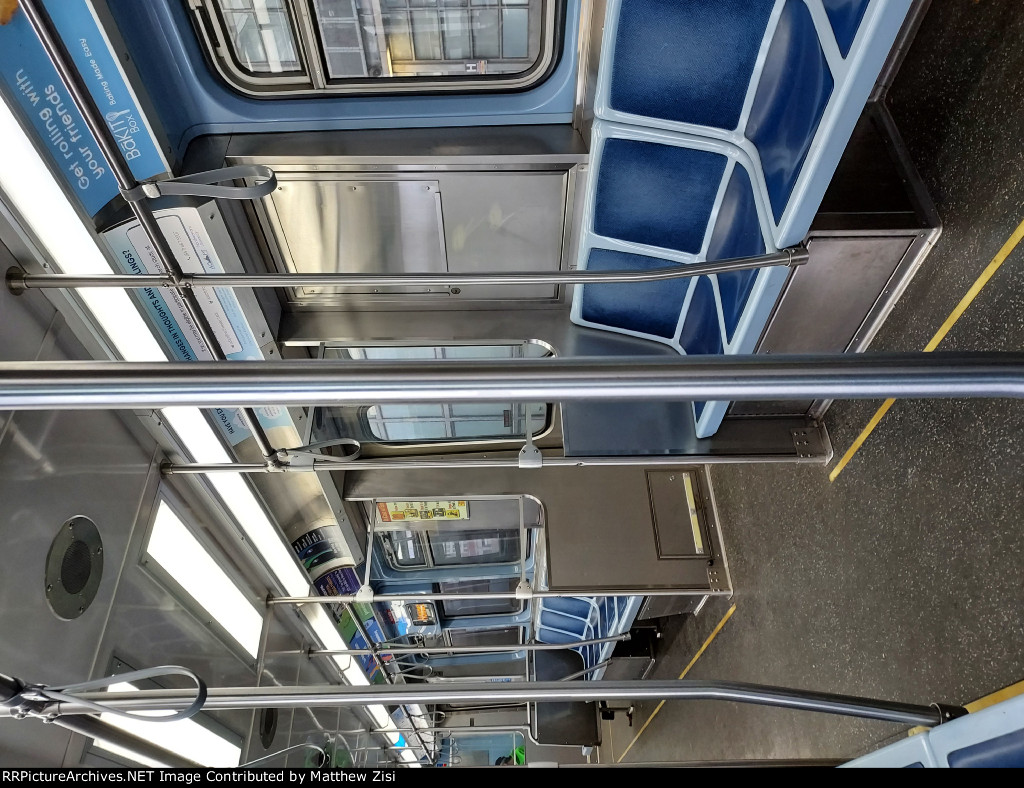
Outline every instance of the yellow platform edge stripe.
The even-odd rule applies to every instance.
[[[1024,221],[1022,221],[971,287],[926,346],[923,351],[932,353],[956,323],[1024,237]],[[833,482],[848,464],[896,401],[888,398],[871,419],[845,454],[829,474],[829,481]]]
[[[680,674],[677,680],[683,679],[697,662],[737,609],[737,605],[734,603],[719,622],[689,663]],[[648,718],[627,747],[615,762],[620,763],[665,704],[663,699]]]

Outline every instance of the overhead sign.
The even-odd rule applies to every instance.
[[[379,502],[377,506],[380,522],[387,522],[403,521],[408,522],[418,522],[434,520],[469,520],[468,501],[395,501],[393,502]]]
[[[87,213],[92,216],[119,193],[116,181],[96,142],[41,45],[23,10],[16,8],[7,22],[0,25],[0,76],[10,103],[20,109],[35,132],[40,143]],[[43,0],[45,5],[77,69],[84,79],[135,178],[144,180],[167,172],[169,168],[123,71],[100,25],[89,0]]]

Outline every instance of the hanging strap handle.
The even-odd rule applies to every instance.
[[[50,687],[43,685],[31,685],[26,687],[21,694],[23,698],[33,697],[49,701],[70,703],[87,707],[99,713],[108,713],[128,718],[150,722],[171,722],[189,718],[197,714],[203,707],[206,701],[208,692],[205,682],[191,670],[180,666],[160,666],[152,668],[124,673],[91,681],[59,687]],[[180,675],[191,679],[196,685],[197,691],[195,700],[185,709],[166,716],[152,716],[136,714],[111,707],[103,703],[80,699],[75,693],[104,689],[115,684],[165,677],[171,675]]]
[[[225,199],[256,199],[270,194],[277,186],[276,174],[269,167],[262,165],[239,165],[187,175],[161,181],[140,184],[130,189],[121,190],[122,196],[129,201],[136,201],[170,195],[211,197]],[[242,178],[252,178],[263,179],[261,183],[250,186],[233,186],[217,185],[223,182]]]

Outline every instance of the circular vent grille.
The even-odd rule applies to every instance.
[[[92,520],[78,515],[64,523],[51,544],[47,558],[45,584],[48,603],[55,614],[62,619],[69,620],[79,617],[95,599],[102,577],[102,544],[98,530]]]

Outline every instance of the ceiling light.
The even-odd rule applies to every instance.
[[[157,512],[146,550],[147,554],[170,575],[195,602],[255,659],[257,657],[262,626],[262,616],[165,501],[161,500],[158,505]]]
[[[109,714],[101,714],[100,718],[108,724],[184,758],[204,766],[225,768],[238,766],[241,754],[241,748],[192,719],[188,719],[171,722],[150,722]],[[126,756],[145,765],[167,766],[148,759],[144,759],[128,750],[118,747],[113,747],[107,742],[95,739],[95,747]],[[138,691],[134,685],[124,682],[109,686],[108,691],[115,692]]]

